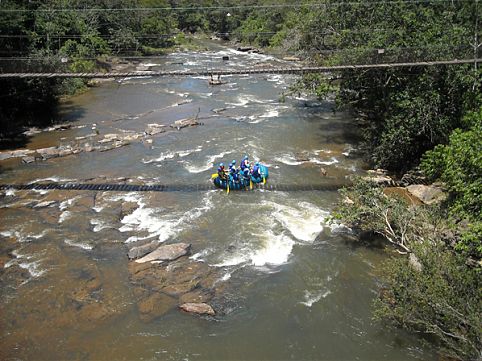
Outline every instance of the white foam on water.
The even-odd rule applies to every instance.
[[[326,298],[328,295],[332,293],[331,291],[327,290],[321,290],[316,292],[312,292],[305,289],[305,293],[304,297],[305,301],[299,302],[299,303],[304,305],[308,307],[312,307],[313,304],[319,302],[322,298]]]
[[[274,109],[272,109],[263,114],[258,117],[263,118],[268,118],[277,117],[279,115],[279,111]]]
[[[143,164],[147,164],[155,162],[161,162],[167,159],[171,159],[175,157],[176,153],[174,152],[168,152],[164,153],[161,153],[159,157],[154,159],[146,160],[142,159]]]
[[[286,263],[292,251],[294,241],[289,237],[283,234],[276,235],[270,230],[265,232],[260,235],[262,247],[254,252],[250,255],[251,263],[255,266],[276,265],[280,265]]]
[[[188,227],[203,214],[212,208],[212,195],[216,192],[213,190],[205,193],[200,206],[193,208],[186,212],[175,212],[159,214],[165,210],[158,208],[147,208],[143,202],[140,202],[140,206],[132,213],[124,217],[121,221],[123,225],[119,230],[120,232],[141,231],[148,231],[149,237],[157,237],[160,243],[174,237],[180,232]],[[128,241],[132,238],[131,236]]]
[[[47,270],[45,269],[40,269],[40,261],[36,261],[32,262],[27,262],[17,263],[20,268],[28,270],[31,276],[35,278],[39,277],[47,272]]]
[[[243,54],[245,54],[247,58],[249,58],[259,60],[265,60],[263,61],[272,60],[276,60],[274,56],[258,53],[248,53],[244,52]]]
[[[63,201],[59,204],[59,208],[62,212],[63,211],[73,204],[75,200],[76,200],[82,197],[79,196],[76,196],[76,197]]]
[[[340,162],[334,157],[333,157],[328,161],[322,161],[316,158],[310,158],[310,162],[317,164],[324,165],[332,165]]]
[[[189,257],[190,259],[198,261],[204,261],[205,256],[209,255],[211,251],[209,248],[207,248],[201,251],[196,253]]]
[[[163,162],[163,161],[168,159],[172,159],[176,157],[182,158],[187,156],[193,153],[202,151],[202,146],[201,146],[196,147],[198,148],[185,150],[168,152],[165,153],[161,153],[159,157],[154,159],[146,160],[143,159],[142,162],[145,164],[147,164],[155,162]]]
[[[72,214],[70,211],[64,211],[60,214],[59,218],[58,223],[62,223],[66,220],[70,218],[71,218]]]
[[[121,79],[120,82],[128,81],[130,80],[143,79],[147,79],[152,77],[150,76],[134,76],[130,77],[126,77]],[[142,72],[140,71],[134,71],[137,72]]]
[[[50,192],[49,190],[43,190],[35,189],[30,190],[41,195],[44,195]]]
[[[142,200],[142,196],[137,192],[130,192],[126,193],[120,193],[113,196],[108,199],[112,201],[116,202],[121,200],[125,202],[129,202],[141,204]]]
[[[220,281],[226,281],[230,279],[232,275],[230,274],[232,273],[227,273],[223,275],[220,279]]]
[[[161,66],[161,64],[155,63],[142,63],[143,66],[150,67],[157,66]]]
[[[62,178],[55,176],[51,177],[43,178],[35,179],[35,180],[28,183],[29,184],[34,184],[36,183],[49,181],[52,182],[64,182],[75,181],[72,179]]]
[[[241,252],[239,253],[226,258],[221,262],[212,265],[215,267],[227,267],[234,266],[246,263],[250,261],[250,258],[246,252]]]
[[[113,228],[111,225],[107,224],[103,221],[99,219],[91,219],[90,222],[90,224],[94,226],[93,228],[93,232],[97,233],[104,229]]]
[[[323,230],[324,224],[324,220],[328,217],[329,213],[308,202],[299,202],[296,207],[292,207],[271,202],[262,202],[271,206],[274,208],[273,217],[285,227],[298,241],[310,243],[314,241],[317,235]]]
[[[4,268],[8,268],[14,265],[18,265],[21,269],[27,269],[32,277],[36,278],[48,271],[45,269],[40,269],[40,263],[42,260],[28,261],[26,260],[31,260],[34,256],[23,254],[21,254],[19,250],[15,250],[11,253],[16,257],[5,263]]]
[[[298,161],[293,155],[289,154],[284,154],[276,158],[277,161],[287,165],[300,165],[306,162],[304,161]]]
[[[26,236],[26,238],[31,239],[39,239],[43,237],[50,231],[47,230],[42,231],[41,233],[37,234],[31,234]]]
[[[261,100],[260,100],[255,97],[251,95],[244,94],[240,94],[236,99],[237,102],[226,102],[225,104],[234,106],[245,107],[250,103],[256,103],[260,104],[265,102]]]
[[[82,249],[85,250],[92,250],[94,247],[91,245],[87,243],[83,242],[76,242],[72,240],[68,239],[65,239],[64,242],[69,245],[73,247],[77,247]]]
[[[5,196],[14,196],[16,191],[12,188],[10,188],[5,191]]]
[[[15,234],[11,231],[2,231],[1,233],[0,231],[0,235],[4,237],[10,237],[14,235]]]
[[[186,157],[187,156],[195,152],[201,152],[202,150],[202,146],[197,147],[199,148],[187,150],[182,151],[178,151],[177,154],[180,158]]]
[[[225,157],[227,155],[232,153],[232,151],[228,151],[224,152],[221,152],[221,153],[210,156],[208,158],[204,164],[198,165],[194,165],[189,162],[181,162],[184,164],[184,168],[190,172],[191,173],[199,173],[204,172],[210,169],[212,169],[216,160],[217,159]]]

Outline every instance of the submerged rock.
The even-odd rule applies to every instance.
[[[181,243],[166,245],[161,246],[154,251],[148,254],[144,257],[137,260],[134,262],[141,263],[156,261],[171,261],[176,259],[187,254],[190,250],[191,244]]]
[[[185,303],[179,306],[179,307],[186,312],[200,314],[215,315],[215,311],[213,309],[209,304],[205,303]]]
[[[137,305],[141,320],[145,322],[149,322],[165,314],[176,306],[177,302],[174,298],[161,293],[155,293],[137,303]]]

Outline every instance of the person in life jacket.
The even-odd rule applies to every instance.
[[[251,173],[254,178],[260,178],[261,176],[260,171],[259,162],[256,162],[253,168]]]
[[[232,179],[235,183],[239,183],[240,181],[240,177],[238,171],[236,170],[235,172],[231,174],[232,178]]]
[[[244,181],[245,184],[249,184],[250,180],[250,171],[248,167],[246,167],[242,172],[243,177]]]
[[[247,155],[245,155],[242,160],[240,166],[240,167],[243,172],[245,168],[248,168],[249,170],[249,160]]]
[[[231,175],[232,175],[232,174],[237,172],[236,165],[236,160],[233,160],[229,166],[229,171]]]
[[[224,164],[222,163],[220,163],[218,169],[218,175],[220,179],[225,180],[227,177],[226,172],[224,166]]]

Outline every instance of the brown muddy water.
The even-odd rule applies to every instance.
[[[184,192],[4,191],[0,195],[1,360],[435,360],[434,350],[406,332],[390,329],[372,319],[371,303],[376,296],[379,264],[388,256],[385,249],[358,244],[348,229],[327,222],[338,194],[334,191],[276,191],[226,192],[214,189]],[[223,86],[209,86],[206,78],[130,78],[103,84],[63,104],[62,117],[76,126],[70,130],[37,134],[29,147],[65,144],[102,138],[107,134],[144,134],[128,145],[105,152],[94,151],[30,164],[3,162],[0,183],[59,182],[93,182],[191,184],[209,184],[215,164],[239,159],[245,154],[270,166],[270,182],[289,184],[341,184],[351,175],[363,173],[364,165],[356,151],[358,135],[349,114],[333,111],[333,104],[302,97],[279,102],[280,97],[295,77],[269,75],[226,77]],[[267,55],[240,53],[215,44],[210,52],[178,53],[150,61],[151,69],[242,67],[266,63],[284,63]],[[127,258],[129,248],[153,241],[166,244],[182,242],[193,244],[189,255],[168,264],[157,264],[143,270]],[[143,131],[152,123],[165,124],[197,114],[204,124],[146,137]],[[194,300],[208,302],[217,313],[213,316],[198,316],[179,311],[178,304]],[[230,56],[229,64],[223,64],[222,55]],[[92,133],[93,123],[99,134]]]

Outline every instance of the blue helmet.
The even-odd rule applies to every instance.
[[[220,163],[219,165],[220,167],[224,167],[224,163]]]
[[[247,160],[248,159],[248,155],[245,155],[243,159],[243,160]]]
[[[258,166],[259,166],[259,162],[256,162],[255,165]]]
[[[232,164],[236,164],[236,160],[234,160],[233,159]]]

